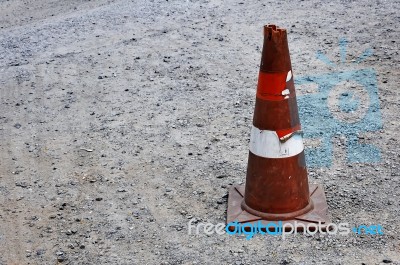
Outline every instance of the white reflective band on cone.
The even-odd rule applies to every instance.
[[[284,142],[280,141],[278,136],[275,131],[261,130],[253,126],[252,125],[250,140],[250,151],[254,154],[261,157],[270,158],[282,158],[294,156],[302,152],[304,149],[302,137],[300,134],[293,134],[288,140]]]

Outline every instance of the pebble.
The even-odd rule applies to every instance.
[[[56,253],[57,257],[57,261],[61,262],[65,261],[66,258],[64,253],[63,251],[59,251],[57,252]]]
[[[40,256],[44,254],[46,251],[43,249],[39,249],[37,250],[36,251],[36,255]]]

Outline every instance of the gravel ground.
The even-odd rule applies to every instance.
[[[0,87],[1,95],[0,118],[0,264],[351,264],[400,264],[399,203],[399,83],[399,1],[302,1],[287,3],[280,1],[154,1],[20,0],[10,1],[0,0]],[[332,221],[356,224],[382,224],[385,235],[313,236],[298,235],[285,238],[259,235],[248,241],[243,236],[217,235],[189,235],[187,223],[191,219],[215,224],[225,222],[227,190],[230,185],[244,182],[247,164],[248,146],[262,42],[262,26],[268,22],[287,28],[294,74],[294,78],[349,69],[328,65],[314,55],[319,49],[333,62],[340,62],[339,38],[347,38],[348,45],[346,61],[353,61],[369,47],[374,53],[352,69],[375,69],[382,124],[372,131],[358,134],[359,141],[380,148],[380,160],[376,163],[350,163],[346,158],[347,131],[333,134],[324,140],[332,144],[332,165],[309,167],[309,181],[324,184]],[[299,84],[297,89],[304,130],[325,121],[308,107],[310,89]],[[313,162],[310,151],[319,140],[306,139],[308,161]],[[337,118],[347,118],[339,112]],[[368,157],[379,157],[373,152]]]

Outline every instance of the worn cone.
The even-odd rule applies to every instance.
[[[266,25],[264,29],[264,41],[257,90],[253,122],[250,138],[250,147],[245,188],[241,186],[233,186],[230,190],[228,201],[227,223],[236,221],[240,223],[253,222],[261,220],[272,221],[298,222],[327,224],[328,220],[326,199],[321,185],[309,185],[308,181],[301,128],[298,111],[286,30],[279,28],[274,25]]]

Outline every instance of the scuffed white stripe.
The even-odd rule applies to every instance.
[[[292,79],[292,74],[291,70],[290,70],[287,75],[286,82],[290,81],[291,77]]]
[[[295,134],[291,136],[288,140],[284,142],[280,141],[278,136],[275,131],[261,130],[253,126],[252,125],[250,140],[250,151],[254,154],[261,157],[270,158],[282,158],[291,157],[301,153],[304,149],[302,138],[301,134]]]

